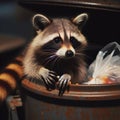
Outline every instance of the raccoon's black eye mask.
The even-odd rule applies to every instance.
[[[72,45],[74,49],[76,49],[80,47],[81,46],[81,42],[80,42],[74,37],[70,37],[70,42]]]
[[[62,41],[61,37],[57,37],[52,40],[57,44],[63,43],[62,42]]]
[[[42,47],[42,50],[57,50],[62,46],[63,42],[61,38],[62,37],[57,37],[55,38],[51,41],[46,44]],[[74,49],[76,49],[80,47],[81,46],[81,42],[80,42],[74,37],[70,37],[70,42]]]
[[[61,47],[62,43],[62,41],[61,37],[57,37],[55,38],[46,44],[42,47],[42,50],[57,50]]]

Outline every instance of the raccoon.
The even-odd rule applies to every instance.
[[[41,14],[37,14],[33,17],[32,22],[35,29],[36,29],[37,35],[29,45],[26,51],[23,61],[23,65],[24,73],[27,79],[38,84],[39,84],[43,83],[49,91],[50,90],[54,89],[57,87],[58,88],[60,97],[62,95],[68,87],[70,82],[74,84],[75,83],[82,83],[84,80],[86,76],[86,64],[84,58],[83,50],[84,50],[87,44],[87,41],[85,37],[82,33],[81,31],[83,26],[86,22],[89,16],[85,13],[83,13],[79,15],[72,19],[60,18],[55,18],[51,19]]]
[[[36,36],[27,47],[26,52],[11,62],[0,74],[0,102],[1,100],[5,100],[6,96],[18,86],[18,82],[21,82],[21,79],[25,77],[26,78],[32,82],[45,85],[48,90],[56,89],[56,87],[59,91],[59,96],[63,95],[63,94],[68,87],[70,82],[74,84],[75,83],[81,83],[84,81],[86,74],[86,64],[84,60],[84,56],[83,51],[87,45],[87,41],[83,34],[81,32],[83,26],[86,22],[89,16],[85,13],[83,13],[70,20],[69,19],[63,18],[57,18],[51,19],[41,14],[37,14],[33,17],[32,21],[33,25],[36,30],[37,34]]]

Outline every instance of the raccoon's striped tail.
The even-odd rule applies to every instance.
[[[4,101],[6,98],[10,93],[11,92],[17,87],[17,82],[21,82],[20,81],[23,75],[23,71],[22,60],[23,60],[22,56],[19,56],[17,57],[7,66],[6,67],[0,74],[0,101]]]

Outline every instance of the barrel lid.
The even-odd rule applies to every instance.
[[[111,100],[115,100],[120,99],[120,84],[116,84],[102,85],[79,85],[71,84],[69,88],[69,91],[67,91],[62,95],[64,96],[58,96],[58,92],[60,92],[56,89],[51,91],[46,90],[46,88],[44,86],[35,84],[35,83],[28,81],[30,80],[24,79],[22,82],[23,89],[24,87],[26,91],[27,90],[35,94],[44,96],[49,97],[60,99],[74,100],[78,100],[93,101]]]

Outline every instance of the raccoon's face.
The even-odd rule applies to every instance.
[[[52,20],[40,14],[35,15],[33,18],[33,24],[36,29],[38,34],[37,35],[33,41],[31,45],[32,45],[31,50],[33,47],[35,51],[35,55],[37,62],[38,60],[40,64],[43,63],[48,63],[48,64],[53,61],[54,63],[57,61],[59,61],[58,58],[62,59],[71,58],[82,55],[82,52],[81,52],[85,46],[86,46],[87,42],[84,36],[81,32],[81,27],[86,21],[88,17],[87,14],[84,13],[79,15],[78,16],[71,20],[61,18],[57,19],[52,19]]]
[[[52,20],[48,18],[47,17],[40,14],[35,15],[33,18],[33,24],[34,26],[37,30],[38,35],[35,38],[33,42],[34,45],[32,46],[36,47],[36,50],[39,51],[50,52],[59,57],[64,58],[70,58],[75,56],[78,54],[80,54],[80,51],[86,46],[87,42],[85,38],[81,32],[81,28],[88,18],[88,15],[84,13],[79,15],[78,16],[71,20],[60,18],[62,19],[52,19]]]

